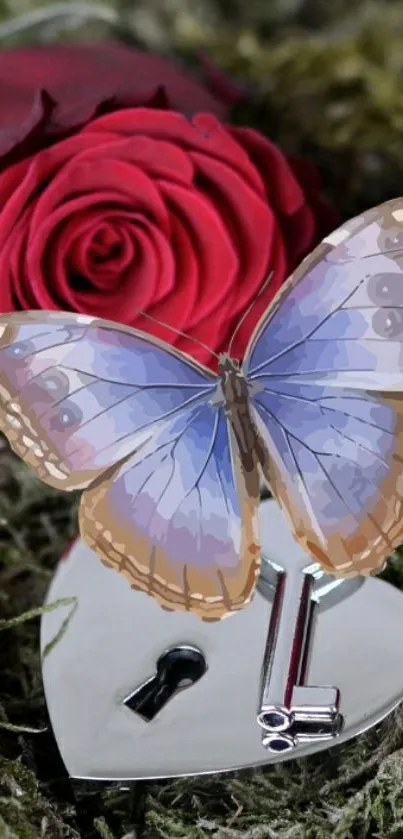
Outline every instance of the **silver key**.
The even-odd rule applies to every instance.
[[[309,725],[312,731],[304,733],[302,742],[308,742],[310,736],[314,741],[319,736],[336,736],[340,731],[342,721],[339,714],[340,692],[336,686],[312,686],[306,683],[311,648],[319,603],[318,591],[333,584],[335,590],[340,583],[324,573],[317,564],[308,563],[303,555],[299,561],[292,560],[286,569],[266,558],[263,564],[263,578],[266,582],[266,596],[270,597],[270,587],[273,598],[270,621],[264,657],[257,720],[265,732],[276,733],[294,730],[292,739],[270,738],[264,732],[262,742],[266,748],[282,751],[300,743],[298,736],[298,723]],[[353,588],[361,583],[356,581]]]

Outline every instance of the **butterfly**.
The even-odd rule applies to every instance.
[[[0,316],[0,426],[14,450],[45,483],[62,490],[83,489],[78,516],[82,537],[106,565],[122,574],[133,588],[153,596],[166,609],[191,611],[204,620],[218,620],[244,607],[252,597],[260,567],[258,512],[262,476],[284,510],[296,539],[327,572],[343,577],[376,572],[403,539],[403,199],[396,199],[361,214],[327,237],[288,280],[254,329],[242,363],[222,353],[218,374],[161,341],[142,332],[104,320],[74,313],[31,311]]]

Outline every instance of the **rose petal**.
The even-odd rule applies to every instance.
[[[63,254],[69,278],[68,283],[73,290],[88,286],[93,286],[94,290],[111,291],[118,291],[121,276],[127,271],[135,259],[136,251],[136,243],[132,231],[126,228],[122,219],[118,216],[99,216],[99,211],[95,210],[91,213],[77,214],[70,224],[59,225],[58,238],[54,245]],[[117,253],[113,256],[105,252],[107,246],[102,247],[96,239],[101,230],[105,237],[105,231],[110,232],[110,239],[109,248],[117,247]]]
[[[189,329],[190,318],[199,297],[199,289],[201,282],[200,269],[193,244],[186,227],[178,217],[172,214],[171,219],[171,226],[172,230],[171,243],[175,269],[173,294],[165,295],[158,301],[152,301],[149,313],[152,317],[164,322],[166,326],[172,326],[176,329]],[[140,318],[140,322],[145,330],[170,343],[177,343],[176,334],[171,329],[167,330],[165,326],[152,323]]]
[[[0,250],[0,275],[2,279],[1,286],[1,312],[12,311],[16,308],[31,308],[35,300],[32,290],[27,282],[27,274],[25,266],[26,243],[30,219],[32,212],[31,208],[27,207],[10,231],[10,235],[4,245]],[[13,301],[11,305],[9,300]]]
[[[0,249],[7,240],[18,218],[31,200],[31,196],[36,195],[42,184],[50,182],[55,173],[63,167],[64,163],[73,158],[87,145],[90,147],[95,144],[103,145],[109,138],[96,133],[93,138],[87,135],[84,141],[78,137],[74,137],[59,144],[57,148],[44,151],[33,158],[13,165],[7,170],[0,174],[0,194],[2,203],[0,231]]]
[[[36,90],[31,86],[30,109],[22,114],[19,122],[11,110],[6,105],[2,112],[0,95],[0,112],[3,124],[0,130],[0,167],[4,168],[11,163],[14,157],[19,159],[27,156],[37,149],[40,142],[40,138],[56,107],[55,101],[44,89]],[[4,87],[0,87],[0,91],[4,91]],[[9,86],[6,81],[6,91]],[[0,51],[0,61],[2,54]]]
[[[65,204],[45,218],[40,227],[31,222],[31,233],[27,249],[27,261],[31,274],[31,283],[44,309],[55,299],[54,292],[73,310],[76,305],[83,312],[90,292],[80,292],[73,288],[65,268],[71,258],[70,245],[88,230],[88,206],[92,207],[90,218],[93,227],[101,219],[113,215],[107,205],[101,202],[95,210],[89,195]],[[134,275],[137,283],[133,308],[144,308],[167,295],[172,291],[174,269],[170,243],[161,230],[148,219],[139,214],[115,210],[116,222],[130,224],[132,237],[142,248],[141,253],[136,246],[136,266],[128,265],[123,276],[116,277],[117,291],[110,290],[119,300],[113,302],[113,309],[125,323],[133,315],[128,304],[129,299],[124,292],[124,286],[132,284]],[[111,305],[111,300],[101,296],[99,306],[103,309]],[[145,256],[147,252],[153,261],[153,268],[147,267]],[[46,264],[49,275],[53,277],[51,289],[46,279]],[[97,210],[100,215],[96,218]]]
[[[88,119],[95,105],[108,98],[131,95],[133,106],[135,98],[142,103],[146,103],[163,84],[172,108],[192,113],[203,110],[211,112],[224,119],[228,109],[218,95],[212,95],[201,85],[189,78],[189,74],[176,69],[173,64],[158,56],[122,44],[112,43],[39,45],[29,48],[17,48],[0,51],[0,116],[7,115],[7,120],[16,123],[25,118],[32,101],[34,91],[45,87],[53,98],[61,103],[59,117],[63,119],[77,107],[77,90],[81,93],[80,100],[86,102],[86,111],[82,116]]]
[[[228,326],[227,333],[221,347],[221,351],[226,351],[235,329],[239,326],[231,351],[233,357],[241,359],[245,356],[246,351],[254,330],[257,326],[261,318],[267,311],[273,299],[283,284],[286,274],[287,254],[279,225],[275,224],[274,226],[270,257],[270,280],[267,286],[259,296],[251,297],[249,303],[253,302],[250,312],[240,323],[243,315],[237,315]]]
[[[200,267],[201,277],[209,277],[209,282],[200,283],[197,304],[189,318],[188,328],[192,329],[202,319],[213,312],[227,296],[238,270],[238,258],[222,219],[207,198],[194,190],[186,189],[181,186],[160,181],[160,189],[173,213],[179,217],[190,235]]]
[[[280,149],[258,132],[250,128],[231,127],[230,132],[246,150],[263,177],[270,205],[273,207],[274,211],[282,215],[290,215],[298,211],[304,203],[304,194],[300,186],[294,177],[291,169]]]
[[[93,164],[102,163],[108,158],[122,162],[133,163],[154,178],[172,179],[186,185],[193,183],[194,169],[188,153],[169,142],[140,135],[127,139],[111,134],[95,134],[96,142],[92,142],[92,134],[86,135],[83,131],[85,142],[76,157],[82,163],[86,161]],[[63,145],[67,153],[66,160],[72,158],[68,140]],[[51,159],[51,152],[46,153]]]
[[[205,155],[193,152],[191,157],[205,182],[204,191],[213,199],[219,215],[225,222],[232,239],[234,250],[238,253],[239,266],[236,281],[225,282],[224,276],[223,281],[232,295],[234,314],[243,311],[254,292],[258,291],[261,284],[268,271],[274,222],[273,214],[268,206],[232,168]],[[248,207],[248,213],[243,212],[244,207]]]
[[[169,236],[169,216],[156,184],[138,167],[114,160],[105,159],[101,168],[93,166],[85,160],[82,164],[79,157],[66,166],[53,179],[51,183],[37,200],[31,224],[36,228],[44,221],[60,206],[70,202],[70,212],[75,212],[90,198],[92,204],[113,204],[136,211],[142,211],[152,219]],[[80,195],[78,199],[74,199],[74,195]]]
[[[321,191],[321,186],[319,174],[316,168],[308,160],[299,158],[294,156],[289,156],[288,161],[295,178],[296,177],[304,191],[306,197],[306,201],[313,213],[315,224],[315,235],[317,239],[321,239],[327,234],[338,226],[340,219],[339,214],[335,208],[331,206]]]
[[[84,278],[97,289],[103,292],[118,290],[120,279],[126,272],[135,260],[136,248],[135,238],[132,231],[119,220],[104,219],[96,224],[89,230],[71,239],[69,250],[68,268],[71,273]]]
[[[139,224],[136,230],[136,255],[135,264],[130,266],[126,273],[120,276],[119,289],[118,295],[112,288],[111,293],[105,293],[101,296],[96,295],[98,313],[129,324],[136,315],[138,309],[148,309],[151,301],[155,296],[157,285],[161,278],[161,270],[164,265],[164,271],[169,273],[172,279],[173,266],[169,245],[159,231],[150,225],[148,229]],[[81,306],[87,309],[91,305],[92,291],[78,292],[76,298]]]
[[[90,127],[91,132],[96,131],[117,133],[131,137],[141,134],[175,143],[181,148],[203,152],[224,162],[236,169],[263,197],[265,193],[264,184],[258,170],[252,164],[248,154],[225,127],[219,123],[215,117],[210,114],[198,114],[191,122],[182,115],[171,111],[155,111],[145,108],[137,108],[129,110],[116,112],[94,120]]]

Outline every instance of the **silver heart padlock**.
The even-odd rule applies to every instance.
[[[55,643],[70,606],[63,606],[42,616],[41,651],[52,649],[43,659],[43,678],[50,717],[65,766],[73,779],[126,782],[134,780],[211,773],[270,763],[312,753],[346,741],[382,720],[403,698],[403,676],[400,641],[403,631],[403,593],[375,578],[337,581],[320,570],[295,542],[275,501],[267,500],[261,503],[262,572],[254,600],[240,612],[218,623],[205,623],[190,614],[164,612],[149,596],[131,590],[124,579],[103,566],[95,554],[79,539],[60,563],[48,593],[47,604],[63,598],[75,598],[78,605],[61,638]]]

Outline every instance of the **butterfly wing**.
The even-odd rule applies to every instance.
[[[247,603],[254,588],[259,567],[260,555],[257,540],[258,475],[253,492],[246,484],[223,408],[209,403],[191,407],[177,414],[160,426],[158,433],[137,452],[126,460],[113,474],[102,476],[82,495],[80,510],[80,526],[83,537],[108,565],[124,575],[132,587],[153,595],[160,604],[170,609],[191,611],[204,619],[215,620],[241,608]]]
[[[380,391],[384,389],[402,391],[403,384],[403,199],[396,199],[378,207],[347,223],[328,237],[301,265],[284,287],[258,325],[246,352],[244,366],[250,380],[285,377],[296,381]]]
[[[401,399],[359,392],[277,381],[273,387],[256,394],[253,401],[256,422],[269,454],[263,468],[271,488],[287,514],[295,536],[306,550],[328,571],[347,577],[379,570],[386,559],[403,540],[403,428]]]
[[[155,423],[165,420],[178,410],[211,396],[218,378],[206,369],[159,341],[134,330],[105,321],[68,313],[25,312],[0,316],[0,426],[18,455],[29,464],[43,481],[57,488],[74,489],[89,485],[95,477],[130,453],[151,435]]]
[[[265,443],[267,455],[263,468],[267,480],[288,515],[298,541],[327,569],[346,577],[379,569],[403,537],[403,199],[394,200],[353,219],[325,240],[301,266],[258,325],[245,358],[253,391],[253,414]]]

